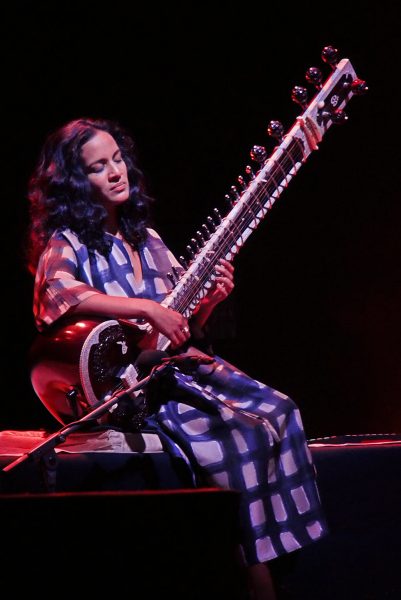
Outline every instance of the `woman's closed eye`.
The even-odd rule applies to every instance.
[[[101,173],[104,169],[105,164],[99,163],[97,163],[88,167],[87,167],[86,171],[88,174],[91,173]]]

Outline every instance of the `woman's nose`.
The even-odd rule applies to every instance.
[[[108,172],[109,179],[114,180],[112,179],[118,178],[121,176],[121,172],[119,166],[115,164],[110,164]]]

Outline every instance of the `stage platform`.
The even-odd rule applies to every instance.
[[[18,456],[16,448],[25,439],[18,453],[28,451],[46,437],[46,432],[0,432],[0,488],[2,543],[1,569],[12,585],[28,586],[53,572],[63,573],[63,581],[83,575],[93,593],[129,593],[135,597],[155,598],[164,593],[191,600],[212,599],[248,600],[236,553],[238,496],[235,491],[195,487],[191,471],[183,459],[171,459],[155,438],[122,439],[120,435],[91,439],[91,451],[85,451],[86,440],[76,433],[62,452],[60,447],[52,469],[43,469],[42,460],[26,460],[8,472],[3,472]],[[338,436],[308,440],[316,467],[320,493],[330,527],[330,534],[320,541],[270,564],[279,588],[279,600],[400,600],[401,591],[401,433]],[[151,592],[144,597],[136,591],[139,582],[146,582]],[[54,491],[45,491],[50,481]]]

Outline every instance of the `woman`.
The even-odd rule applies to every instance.
[[[79,119],[66,124],[47,138],[29,186],[31,209],[30,244],[30,270],[35,273],[34,314],[39,331],[68,315],[93,315],[108,319],[142,319],[167,338],[178,352],[189,344],[192,331],[201,329],[216,306],[230,294],[234,286],[232,264],[222,259],[216,268],[217,277],[205,297],[198,305],[189,321],[181,313],[160,304],[172,287],[168,273],[181,267],[154,229],[149,226],[149,198],[145,192],[142,174],[137,165],[132,138],[114,122]],[[260,600],[275,597],[267,561],[298,549],[325,535],[326,529],[315,481],[315,473],[298,409],[289,397],[249,377],[215,355],[212,367],[202,367],[191,390],[191,376],[177,374],[179,393],[172,389],[152,417],[162,434],[178,445],[204,483],[239,490],[241,496],[240,519],[242,556],[248,572],[253,598]],[[204,405],[192,401],[192,396],[201,398]]]

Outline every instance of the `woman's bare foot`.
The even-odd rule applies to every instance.
[[[253,565],[247,568],[247,572],[250,592],[250,600],[277,600],[273,582],[269,567],[264,563],[258,563],[260,564]]]

